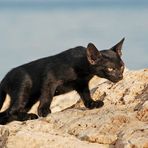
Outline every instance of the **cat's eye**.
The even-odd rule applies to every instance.
[[[113,68],[108,68],[106,69],[110,72],[114,70]]]

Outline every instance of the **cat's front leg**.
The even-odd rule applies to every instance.
[[[84,103],[85,107],[89,108],[90,109],[102,107],[104,104],[102,101],[98,100],[99,101],[94,101],[91,97],[89,88],[88,83],[87,81],[84,81],[79,84],[77,86],[76,90],[79,94]]]

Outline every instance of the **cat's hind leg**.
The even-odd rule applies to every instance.
[[[24,79],[22,83],[20,84],[19,82],[19,84],[16,88],[12,89],[11,90],[9,94],[11,99],[10,104],[10,105],[7,111],[7,115],[5,117],[4,115],[2,120],[7,120],[7,122],[10,122],[14,120],[21,121],[29,120],[33,119],[37,119],[39,117],[35,114],[31,114],[27,113],[26,106],[29,100],[30,93],[31,89],[31,85],[28,81]]]
[[[56,80],[52,82],[49,81],[45,81],[45,82],[42,87],[41,95],[39,100],[40,102],[38,109],[38,115],[41,117],[46,117],[50,112],[51,114],[50,106],[54,95],[57,87],[58,86],[61,84],[61,81],[56,81]]]

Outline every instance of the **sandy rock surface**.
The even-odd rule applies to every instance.
[[[0,148],[42,148],[148,148],[148,69],[143,70],[135,71],[126,71],[124,74],[124,79],[121,81],[115,84],[107,80],[95,77],[91,80],[90,85],[92,96],[94,100],[103,100],[105,104],[102,108],[89,110],[85,108],[79,97],[76,92],[72,92],[68,94],[55,97],[51,107],[53,113],[49,115],[45,118],[40,118],[36,120],[21,122],[15,121],[10,123],[6,125],[0,125]],[[37,103],[30,112],[36,112]],[[6,102],[3,108],[4,110],[6,108],[9,101]]]

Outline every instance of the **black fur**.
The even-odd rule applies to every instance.
[[[105,78],[113,82],[117,82],[123,78],[124,63],[121,59],[121,48],[124,40],[123,38],[120,42],[110,49],[106,50],[98,51],[96,47],[91,43],[88,44],[87,48],[81,46],[67,50],[57,55],[44,58],[25,64],[13,69],[5,76],[0,85],[0,109],[2,106],[4,101],[7,93],[11,99],[9,108],[5,111],[0,113],[0,124],[5,124],[11,121],[16,120],[22,121],[30,119],[35,119],[39,117],[34,114],[27,113],[30,109],[34,103],[36,103],[39,99],[40,103],[38,109],[38,116],[45,117],[51,112],[50,105],[54,96],[66,93],[73,90],[77,91],[81,97],[86,107],[92,109],[101,107],[104,103],[101,101],[93,101],[90,95],[88,84],[89,80],[95,75]]]

